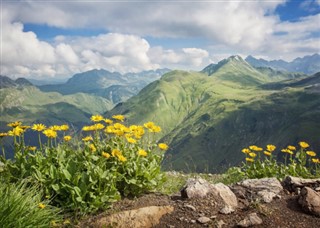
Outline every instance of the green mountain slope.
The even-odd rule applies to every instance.
[[[306,140],[316,147],[315,149],[320,149],[318,138],[320,134],[320,91],[308,89],[317,85],[305,85],[280,88],[263,88],[265,84],[292,76],[286,74],[271,76],[254,68],[238,57],[232,57],[216,65],[206,68],[200,73],[195,72],[175,71],[166,74],[159,80],[144,88],[138,95],[133,97],[126,102],[118,105],[106,115],[119,114],[127,115],[129,123],[141,123],[151,120],[162,126],[163,128],[161,141],[169,142],[170,148],[164,167],[188,171],[221,171],[228,166],[237,164],[244,158],[240,152],[242,148],[252,144],[257,144],[261,146],[271,143],[275,144],[279,147],[284,146],[288,143],[294,144],[300,140]],[[308,79],[301,79],[300,83]],[[297,78],[293,82],[298,83]],[[283,83],[277,81],[278,85]]]
[[[19,88],[14,87],[1,89],[0,98],[0,110],[1,114],[0,121],[6,122],[17,121],[17,120],[29,122],[29,123],[39,119],[44,119],[48,118],[48,121],[55,119],[63,119],[68,120],[71,122],[84,121],[88,121],[88,115],[96,113],[102,113],[110,109],[112,105],[109,101],[103,98],[87,94],[80,93],[64,96],[56,92],[46,93],[42,92],[37,88],[33,86],[24,86]],[[63,111],[58,111],[62,109]]]

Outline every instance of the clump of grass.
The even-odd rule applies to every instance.
[[[42,200],[42,195],[40,189],[40,187],[35,185],[31,186],[27,186],[27,182],[23,181],[19,183],[14,183],[14,184],[6,182],[2,179],[0,179],[0,197],[1,201],[0,210],[0,221],[1,227],[5,228],[9,228],[16,227],[14,228],[37,227],[43,227],[47,228],[54,223],[59,223],[62,219],[61,210],[55,207],[49,205],[51,201],[47,200]]]
[[[226,173],[227,180],[234,182],[249,178],[275,177],[280,180],[288,175],[306,178],[315,178],[320,177],[320,160],[315,152],[310,149],[310,145],[306,142],[301,141],[298,146],[289,145],[285,148],[280,150],[284,157],[284,162],[278,162],[275,158],[276,145],[267,145],[265,149],[256,145],[252,145],[247,148],[242,149],[242,153],[246,155],[245,161],[241,167],[231,167]]]

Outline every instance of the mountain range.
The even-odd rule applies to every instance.
[[[280,70],[282,71],[284,70],[290,72],[299,72],[307,74],[314,74],[318,72],[319,72],[320,64],[320,55],[316,53],[317,54],[297,58],[290,62],[289,62],[282,60],[276,60],[268,61],[261,58],[257,59],[250,55],[245,60],[253,66],[256,67],[270,67],[276,70]]]
[[[157,80],[164,74],[170,71],[169,69],[161,69],[155,70],[145,71],[138,73],[133,73],[121,74],[117,72],[110,72],[106,70],[102,69],[99,70],[95,69],[93,70],[76,74],[72,77],[65,83],[60,84],[46,85],[38,86],[41,91],[46,92],[58,92],[64,95],[77,93],[78,92],[86,93],[96,95],[107,99],[114,104],[125,101],[130,97],[136,94],[144,87],[151,82]]]
[[[311,74],[292,72],[267,65],[259,66],[249,62],[253,57],[243,59],[239,56],[232,56],[215,64],[209,64],[201,72],[163,69],[155,71],[147,71],[135,74],[122,74],[105,70],[94,70],[77,74],[64,83],[52,85],[34,86],[26,79],[13,80],[4,76],[0,76],[1,87],[0,106],[1,115],[0,120],[0,130],[4,129],[7,122],[19,120],[29,123],[40,122],[48,124],[58,124],[64,122],[71,124],[79,129],[83,124],[89,121],[90,115],[99,113],[109,117],[115,114],[124,114],[127,118],[128,124],[142,124],[147,121],[153,121],[162,127],[162,132],[158,136],[158,140],[168,143],[170,147],[163,165],[164,169],[204,172],[220,172],[230,166],[236,165],[243,161],[244,155],[240,152],[242,148],[255,144],[261,146],[268,144],[275,144],[279,148],[296,143],[300,140],[308,141],[315,151],[320,151],[320,143],[318,137],[320,133],[320,73]],[[310,57],[305,57],[300,60],[302,65],[305,59]],[[277,157],[282,158],[280,152]]]
[[[270,69],[254,68],[239,56],[233,56],[216,64],[210,65],[200,72],[180,71],[172,71],[164,75],[161,79],[150,84],[137,95],[124,102],[105,114],[109,116],[116,113],[125,114],[131,123],[142,123],[146,120],[152,120],[164,128],[159,139],[169,144],[170,148],[163,166],[168,169],[203,172],[217,172],[225,170],[227,167],[239,164],[245,158],[240,149],[254,144],[261,146],[268,144],[275,144],[278,148],[285,147],[289,144],[295,144],[300,140],[306,140],[312,145],[314,149],[319,151],[320,145],[318,137],[320,133],[320,73],[311,76],[300,74],[283,72],[276,75]],[[278,158],[281,159],[281,152]]]

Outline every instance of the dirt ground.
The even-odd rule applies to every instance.
[[[170,196],[161,194],[148,194],[135,199],[124,199],[114,204],[113,209],[108,213],[116,212],[150,206],[162,206],[171,205],[175,208],[173,212],[162,217],[156,228],[176,228],[199,227],[237,227],[238,223],[251,213],[255,212],[262,219],[263,223],[252,227],[277,227],[281,228],[285,227],[296,228],[320,228],[320,218],[304,213],[298,204],[296,195],[283,191],[280,199],[274,199],[270,204],[255,201],[249,202],[247,200],[239,199],[239,208],[234,212],[232,214],[226,215],[219,213],[220,203],[212,194],[205,198],[189,199],[182,199],[179,193]],[[205,224],[200,224],[197,220],[200,216],[205,216],[211,219],[211,221]],[[83,227],[90,227],[90,221],[87,221]],[[106,213],[102,213],[95,218],[106,216]]]

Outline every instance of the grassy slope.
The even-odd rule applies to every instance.
[[[141,91],[139,95],[132,98],[126,103],[117,106],[109,114],[121,113],[126,115],[131,123],[142,123],[151,119],[163,127],[163,141],[168,142],[171,148],[168,152],[169,156],[164,163],[164,167],[188,171],[221,171],[228,166],[238,164],[244,157],[240,152],[242,148],[252,144],[257,144],[261,146],[271,143],[275,144],[279,147],[285,146],[289,143],[293,144],[301,140],[306,140],[319,149],[319,144],[316,138],[320,133],[320,117],[319,113],[320,101],[319,93],[307,90],[303,87],[280,89],[263,89],[259,86],[270,81],[286,78],[285,76],[273,77],[273,79],[251,67],[235,61],[229,61],[219,68],[209,77],[200,73],[180,71],[173,71],[163,76],[161,80],[151,84]]]
[[[111,103],[105,99],[91,95],[81,93],[64,96],[56,92],[45,93],[36,88],[31,86],[32,87],[25,87],[21,89],[9,88],[1,89],[0,102],[1,117],[0,121],[9,122],[18,120],[31,122],[37,119],[63,118],[73,122],[88,120],[88,114],[102,113],[111,108]]]

